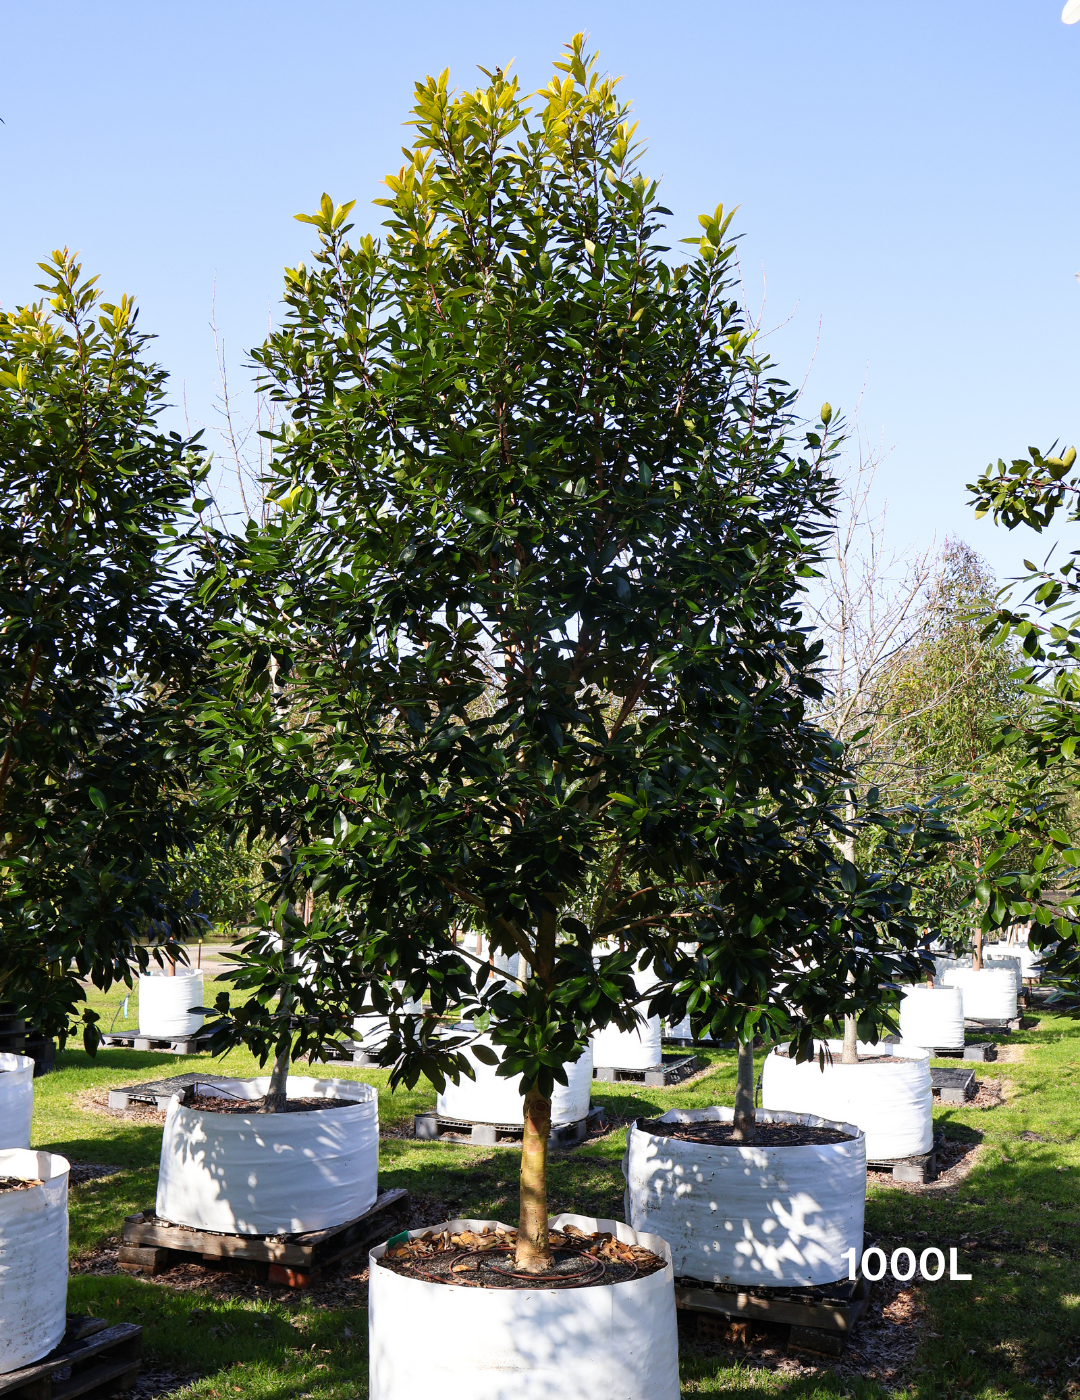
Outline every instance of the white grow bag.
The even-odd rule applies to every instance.
[[[287,1097],[353,1100],[340,1108],[269,1114],[205,1112],[182,1105],[176,1096],[169,1103],[163,1133],[156,1204],[158,1217],[194,1228],[250,1235],[306,1232],[341,1224],[363,1214],[376,1201],[379,1135],[377,1093],[372,1086],[354,1081],[290,1076],[287,1081]],[[269,1077],[246,1080],[208,1077],[197,1089],[247,1099],[262,1098],[269,1086]]]
[[[483,1064],[466,1049],[465,1053],[472,1063],[476,1077],[474,1081],[463,1077],[457,1085],[447,1081],[443,1090],[437,1096],[437,1114],[447,1119],[519,1127],[523,1120],[523,1099],[520,1076],[515,1078],[499,1077],[496,1072],[497,1067]],[[568,1081],[567,1086],[555,1082],[552,1095],[551,1126],[559,1127],[586,1119],[589,1113],[593,1070],[592,1047],[588,1047],[575,1063],[564,1066]],[[474,1043],[492,1049],[499,1055],[504,1048],[493,1044],[489,1035],[479,1035]]]
[[[774,1050],[766,1057],[763,1073],[762,1102],[765,1109],[817,1115],[830,1120],[857,1124],[866,1134],[866,1158],[868,1162],[889,1161],[928,1153],[933,1146],[932,1091],[928,1051],[906,1043],[858,1043],[859,1058],[891,1056],[903,1063],[842,1065],[842,1040],[831,1040],[826,1043],[833,1057],[821,1071],[817,1057],[799,1064]]]
[[[592,1040],[594,1065],[632,1070],[648,1069],[662,1064],[662,1024],[659,1016],[650,1016],[633,1031],[625,1032],[612,1024],[594,1033]],[[634,979],[638,991],[646,991],[655,986],[657,980],[651,969],[634,971]],[[644,1016],[645,1007],[639,1002],[639,1009]]]
[[[952,969],[945,974],[946,985],[959,987],[963,995],[965,1018],[977,1020],[1011,1020],[1017,1016],[1017,997],[1015,977],[1011,968],[986,968],[979,970],[969,967]]]
[[[1042,962],[1041,953],[1032,950],[1026,942],[988,944],[984,948],[984,960],[988,957],[994,959],[1019,959],[1023,979],[1041,980]]]
[[[1023,990],[1023,977],[1021,960],[1017,956],[1005,955],[987,955],[984,951],[984,968],[1009,968],[1013,973],[1018,1000]]]
[[[899,1021],[901,1041],[927,1049],[963,1050],[965,1039],[963,998],[959,988],[949,986],[938,987],[914,986],[905,990],[900,1007]]]
[[[383,1049],[390,1034],[390,1018],[372,1010],[355,1016],[353,1020],[353,1029],[355,1040],[363,1052],[371,1056],[378,1056]],[[422,1001],[414,1000],[406,1000],[400,1009],[399,1016],[413,1016],[418,1017],[423,1015]],[[370,995],[364,1004],[371,1006]]]
[[[414,1400],[429,1393],[443,1400],[679,1400],[677,1324],[670,1250],[663,1240],[614,1221],[562,1214],[551,1221],[554,1229],[571,1223],[587,1233],[605,1229],[626,1243],[639,1244],[668,1260],[667,1267],[651,1275],[615,1284],[563,1289],[491,1289],[433,1283],[401,1276],[376,1264],[387,1246],[376,1247],[369,1256],[369,1400]],[[458,1219],[448,1223],[451,1230],[479,1230],[499,1222]]]
[[[63,1156],[24,1149],[0,1150],[0,1175],[42,1181],[40,1186],[0,1192],[0,1376],[38,1361],[57,1346],[65,1334],[68,1273],[68,1219],[67,1206],[69,1163]]]
[[[30,1144],[31,1123],[33,1110],[33,1084],[34,1060],[28,1056],[3,1052],[0,1056],[0,1149],[28,1148]]]
[[[204,1025],[204,1016],[190,1009],[203,1005],[203,971],[177,966],[175,976],[158,975],[142,975],[139,979],[139,1029],[141,1035],[155,1038],[168,1039],[195,1034]]]
[[[847,1249],[861,1253],[866,1182],[865,1136],[858,1127],[805,1115],[758,1112],[757,1123],[791,1123],[840,1129],[848,1134],[842,1143],[799,1146],[694,1143],[652,1133],[632,1124],[622,1165],[626,1184],[626,1214],[634,1230],[657,1233],[670,1244],[674,1276],[721,1284],[816,1287],[848,1276]],[[713,1107],[700,1110],[670,1110],[657,1121],[674,1125],[713,1121],[732,1123],[734,1108]]]

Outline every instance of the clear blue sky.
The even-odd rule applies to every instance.
[[[683,0],[678,5],[582,0],[582,4],[250,2],[24,3],[0,0],[4,57],[0,104],[0,301],[6,308],[33,295],[34,261],[61,243],[78,249],[111,295],[132,291],[193,420],[211,417],[215,357],[207,322],[216,278],[218,321],[234,354],[262,338],[279,297],[280,269],[305,257],[311,234],[291,216],[315,207],[324,189],[340,200],[356,197],[359,226],[375,228],[380,179],[399,165],[413,80],[448,66],[455,84],[472,83],[476,65],[515,64],[530,89],[547,81],[562,41],[579,28],[590,32],[604,67],[621,75],[648,144],[647,171],[661,175],[675,237],[692,232],[698,212],[734,203],[748,297],[756,304],[767,281],[766,327],[791,318],[768,342],[785,376],[800,383],[818,346],[806,390],[809,408],[826,398],[849,413],[862,395],[861,419],[874,438],[896,446],[883,473],[894,545],[962,533],[1006,576],[1041,543],[974,523],[963,489],[988,460],[1055,439],[1080,440],[1080,217],[1079,28],[1060,23],[1061,0],[932,0],[894,5],[868,0]]]

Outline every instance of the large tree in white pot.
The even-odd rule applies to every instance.
[[[865,876],[837,856],[847,795],[837,746],[805,717],[821,686],[799,603],[831,511],[832,412],[799,430],[793,393],[758,355],[733,291],[730,214],[704,215],[690,262],[668,261],[655,183],[640,174],[628,111],[576,36],[531,116],[515,81],[496,70],[476,92],[453,93],[445,75],[418,85],[407,163],[389,180],[383,237],[350,239],[349,206],[322,199],[313,264],[287,271],[284,324],[255,355],[284,414],[275,443],[271,521],[237,541],[213,541],[207,590],[229,598],[221,625],[222,689],[205,711],[222,777],[222,806],[286,843],[274,918],[304,971],[288,970],[269,936],[253,942],[245,978],[258,995],[225,1013],[221,1033],[280,1056],[316,1047],[372,994],[393,1025],[384,1057],[398,1082],[468,1073],[463,1034],[449,1035],[436,1014],[457,1003],[493,1038],[503,1075],[522,1076],[524,1133],[517,1266],[542,1273],[550,1261],[545,1167],[552,1087],[600,1026],[637,1024],[635,966],[654,970],[653,1010],[750,1042],[763,1023],[788,1026],[799,1053],[843,1010],[878,1025],[881,981],[918,975],[915,933],[902,918],[908,891],[898,880]],[[519,977],[499,979],[459,941],[462,929],[480,930],[498,955],[520,954]],[[752,1132],[752,1087],[743,1068],[739,1122]],[[427,993],[427,1016],[398,1016],[399,1001]],[[301,889],[315,892],[311,921],[296,916]]]

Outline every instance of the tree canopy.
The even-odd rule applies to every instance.
[[[175,867],[191,842],[177,743],[182,737],[175,699],[197,676],[202,653],[198,627],[171,552],[202,471],[197,445],[159,428],[166,374],[146,359],[147,342],[130,297],[111,305],[65,249],[43,264],[45,300],[0,315],[0,963],[0,996],[18,1001],[44,1034],[66,1036],[85,999],[80,978],[103,988],[149,962],[148,944],[176,953],[176,941],[199,928],[197,912],[180,892]],[[91,1049],[97,1044],[96,1014],[83,1006],[84,1038]]]
[[[417,85],[407,162],[387,182],[383,236],[350,238],[352,204],[320,203],[312,265],[287,270],[284,323],[255,355],[279,407],[268,524],[207,545],[206,601],[217,600],[220,686],[203,711],[204,760],[218,772],[218,801],[240,824],[280,842],[277,898],[246,954],[244,1006],[222,999],[220,1034],[265,1053],[318,1048],[369,993],[391,1016],[392,1083],[467,1073],[466,1029],[448,1029],[437,1017],[455,1006],[493,1034],[504,1074],[524,1076],[523,1216],[519,1252],[527,1266],[547,1252],[543,1167],[552,1086],[599,1026],[636,1024],[634,966],[653,970],[652,1009],[745,1040],[765,1026],[786,1032],[801,1055],[838,1011],[857,1012],[868,1035],[887,1018],[879,985],[920,971],[902,863],[920,858],[922,835],[871,812],[887,831],[888,875],[865,874],[840,856],[845,784],[838,746],[806,716],[820,692],[819,649],[801,620],[801,592],[829,523],[837,426],[827,404],[817,422],[799,425],[794,394],[758,352],[736,296],[730,212],[703,214],[687,261],[669,259],[656,183],[643,176],[628,110],[576,35],[532,112],[515,79],[496,69],[476,91],[452,92],[446,74]],[[497,977],[459,942],[463,930],[481,931],[494,955],[519,958],[518,977]],[[398,1015],[403,997],[428,995],[423,1020]]]

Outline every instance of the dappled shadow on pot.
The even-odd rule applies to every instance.
[[[713,1283],[806,1286],[833,1282],[847,1275],[846,1250],[861,1247],[866,1176],[864,1140],[860,1137],[834,1143],[773,1148],[750,1145],[720,1146],[658,1136],[637,1127],[631,1130],[624,1167],[629,1215],[634,1228],[651,1230],[670,1242],[675,1276]]]
[[[236,1114],[205,1112],[171,1101],[163,1135],[156,1210],[162,1218],[192,1227],[239,1234],[301,1233],[340,1224],[365,1212],[377,1197],[378,1131],[377,1096],[369,1086],[349,1080],[348,1091],[358,1101],[336,1109],[284,1114]],[[242,1090],[241,1097],[259,1098],[268,1086],[264,1080],[235,1081],[207,1078],[217,1091]],[[305,1096],[315,1087],[325,1095],[333,1082],[304,1079],[289,1080],[290,1097]]]

